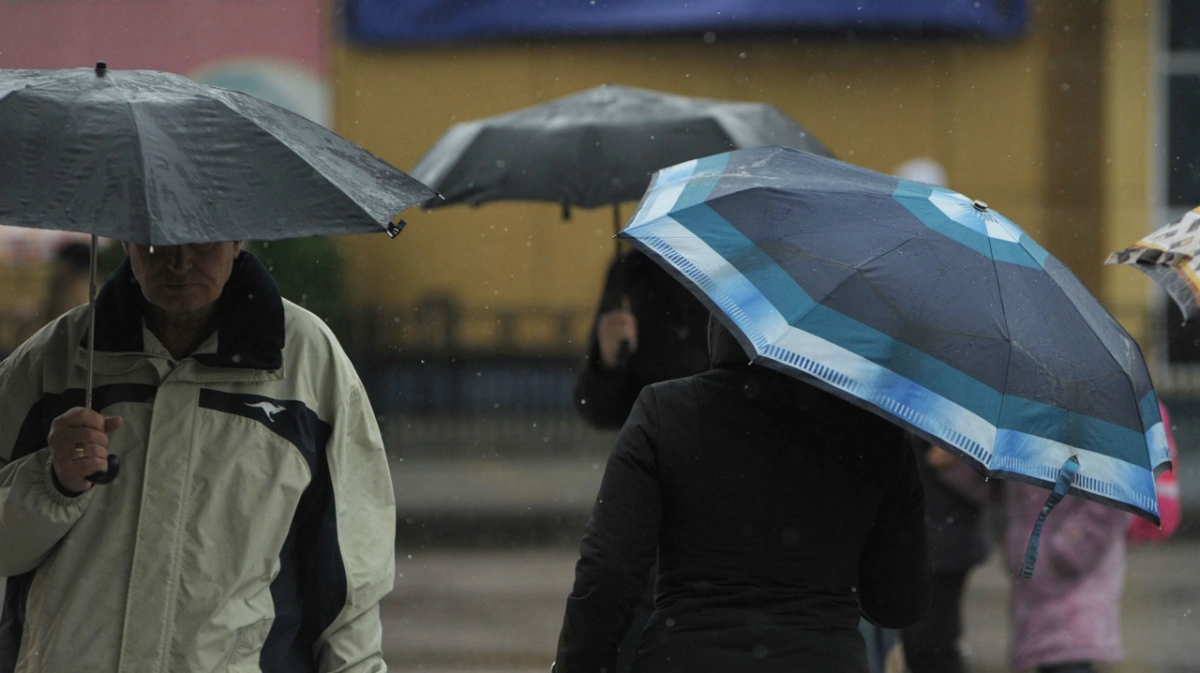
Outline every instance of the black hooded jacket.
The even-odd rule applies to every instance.
[[[907,448],[900,428],[856,406],[778,372],[747,364],[747,356],[723,328],[710,330],[713,371],[649,386],[642,391],[611,455],[581,547],[574,588],[567,603],[554,669],[559,673],[597,673],[614,670],[618,647],[657,551],[658,569],[655,609],[641,640],[633,673],[806,671],[866,673],[865,646],[857,628],[860,614],[881,625],[898,629],[915,623],[928,602],[931,586],[921,485],[913,452]]]
[[[596,428],[619,429],[623,424],[644,385],[707,371],[709,365],[705,329],[710,311],[683,286],[644,253],[633,250],[611,265],[591,333],[587,355],[578,372],[574,392],[574,404],[583,418]],[[601,362],[596,328],[601,314],[619,307],[622,297],[628,297],[638,326],[638,349],[616,368],[607,370]]]

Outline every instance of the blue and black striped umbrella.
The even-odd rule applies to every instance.
[[[1138,345],[1061,262],[1049,254],[1011,221],[981,203],[946,189],[922,185],[809,153],[776,147],[732,151],[660,170],[621,236],[635,244],[679,278],[735,332],[753,362],[785,371],[874,411],[957,453],[985,474],[1056,487],[1158,520],[1154,474],[1169,464],[1166,439],[1151,381]]]

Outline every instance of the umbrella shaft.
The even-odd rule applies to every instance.
[[[94,363],[95,302],[98,255],[97,256],[98,240],[97,234],[92,234],[90,244],[89,312],[87,382],[85,392],[85,408],[92,409],[92,398]]]

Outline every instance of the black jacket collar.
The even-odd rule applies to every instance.
[[[282,350],[285,342],[283,304],[277,285],[261,262],[247,251],[242,251],[234,262],[233,269],[219,299],[218,349],[216,353],[198,354],[192,357],[206,366],[269,370],[279,369],[282,365]],[[145,300],[134,278],[129,260],[125,259],[100,290],[96,300],[96,327],[95,350],[99,352],[143,352],[142,325]],[[80,346],[87,347],[86,333]]]

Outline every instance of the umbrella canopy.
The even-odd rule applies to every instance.
[[[687,97],[610,84],[513,112],[455,125],[421,158],[411,174],[436,189],[444,199],[427,202],[426,207],[464,203],[473,205],[498,200],[527,200],[560,203],[567,207],[591,208],[640,199],[654,171],[683,161],[735,149],[779,144],[831,156],[827,147],[772,105]]]
[[[1105,264],[1127,264],[1149,276],[1165,289],[1171,298],[1178,304],[1185,319],[1190,320],[1200,315],[1200,206],[1186,213],[1179,219],[1155,231],[1123,250],[1111,254]]]
[[[1014,224],[985,205],[946,189],[918,184],[811,154],[783,148],[758,148],[691,161],[659,172],[621,237],[629,239],[691,288],[736,334],[753,362],[779,369],[872,410],[955,452],[984,473],[1075,492],[1158,521],[1154,471],[1170,462],[1152,383],[1138,346],[1067,268]]]
[[[0,70],[0,224],[81,232],[148,245],[168,245],[225,240],[274,239],[398,230],[391,220],[401,211],[434,195],[430,189],[360,147],[298,115],[245,94],[199,84],[178,75],[153,71],[113,71],[99,64],[94,68],[59,70]]]

